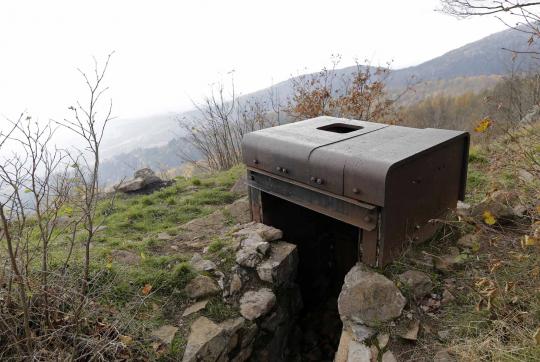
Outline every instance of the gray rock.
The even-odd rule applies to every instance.
[[[411,295],[415,298],[421,298],[426,295],[430,294],[433,288],[433,284],[429,276],[422,272],[413,270],[409,270],[399,275],[398,278],[401,283],[407,287]]]
[[[182,317],[188,316],[201,310],[205,308],[208,302],[208,300],[202,300],[204,301],[197,302],[190,306],[185,309],[182,315]]]
[[[278,286],[287,285],[294,281],[298,263],[298,254],[296,245],[285,242],[277,242],[272,244],[269,257],[257,267],[257,272],[260,279],[274,284]]]
[[[364,325],[347,321],[345,324],[345,328],[351,331],[351,335],[354,340],[358,342],[363,342],[365,341],[374,335],[375,335],[376,331],[374,329]]]
[[[462,216],[464,217],[469,215],[471,210],[471,205],[467,203],[460,201],[457,202],[456,213],[457,215]]]
[[[251,321],[256,319],[262,316],[267,314],[274,306],[276,302],[276,297],[274,293],[269,288],[263,288],[256,291],[248,291],[241,297],[240,302],[240,312],[243,317]]]
[[[177,327],[170,325],[164,325],[159,328],[151,333],[151,336],[168,345],[171,343],[178,329]]]
[[[381,362],[397,362],[397,360],[394,355],[391,351],[386,351],[382,356]]]
[[[235,183],[231,188],[230,191],[231,193],[235,193],[243,195],[247,194],[247,175],[244,173]]]
[[[185,288],[185,292],[187,293],[188,297],[194,299],[201,298],[214,295],[219,293],[220,289],[212,278],[203,275],[199,275],[192,280],[191,280]]]
[[[263,239],[259,234],[254,233],[249,235],[248,235],[246,239],[242,240],[240,244],[241,248],[245,248],[254,249],[256,250],[263,255],[266,255],[270,247],[270,244]]]
[[[222,354],[226,351],[228,344],[228,340],[223,327],[213,322],[205,317],[199,317],[191,326],[191,330],[189,335],[182,362],[209,361],[217,361]]]
[[[233,295],[240,291],[242,287],[242,281],[240,277],[236,272],[232,277],[231,279],[230,286],[230,294]]]
[[[138,170],[134,173],[134,177],[135,179],[139,178],[144,180],[145,185],[150,185],[150,184],[162,181],[158,176],[156,176],[154,171],[149,168],[144,168],[139,170]]]
[[[251,268],[255,267],[262,261],[263,257],[256,249],[248,248],[242,248],[237,251],[235,260],[237,264],[246,267]]]
[[[140,178],[124,181],[117,185],[116,188],[119,191],[124,193],[137,191],[143,189],[145,186],[144,180]]]
[[[340,316],[343,321],[349,321],[374,327],[383,322],[387,322],[400,316],[406,303],[406,300],[394,283],[382,275],[378,273],[371,271],[361,264],[357,264],[346,275],[342,289],[338,299],[338,307]]]
[[[515,193],[499,190],[487,197],[481,202],[471,209],[471,215],[478,218],[482,218],[485,211],[489,211],[494,216],[497,221],[514,219],[519,216],[514,212],[514,207],[518,199]]]
[[[246,236],[255,233],[257,234],[265,240],[269,242],[281,239],[283,236],[283,232],[280,230],[270,226],[260,223],[254,223],[248,225],[242,229],[233,234],[237,237]]]
[[[160,232],[159,234],[158,232],[157,239],[160,241],[168,241],[173,239],[174,237],[169,234],[165,232]]]
[[[216,264],[210,260],[203,259],[198,253],[194,253],[190,261],[190,263],[195,270],[199,272],[206,271],[211,271],[216,269]]]
[[[389,341],[389,334],[385,333],[384,333],[377,335],[377,344],[380,350],[384,349],[387,345]]]
[[[354,341],[351,341],[349,345],[347,362],[371,362],[371,352],[370,348],[365,345],[365,344]]]
[[[347,362],[348,357],[349,347],[352,341],[352,337],[348,331],[344,330],[343,330],[341,334],[341,335],[338,348],[334,358],[334,362]]]
[[[162,181],[159,177],[155,175],[154,171],[148,168],[143,168],[143,169],[136,171],[133,179],[122,182],[115,187],[118,191],[123,192],[132,192],[140,190],[144,188],[149,185]]]

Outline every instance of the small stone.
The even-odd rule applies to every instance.
[[[441,304],[446,305],[455,300],[455,297],[446,289],[444,289],[443,292],[442,297]]]
[[[249,235],[253,233],[256,233],[266,241],[268,242],[281,239],[284,236],[282,231],[271,226],[266,225],[261,223],[254,223],[234,233],[234,236],[240,236]]]
[[[409,270],[399,275],[398,278],[401,283],[408,287],[408,290],[414,298],[421,298],[427,295],[431,292],[433,288],[433,284],[429,276],[422,272],[414,270]]]
[[[165,232],[161,232],[157,235],[157,239],[160,241],[167,241],[173,239],[173,236],[172,236]]]
[[[370,349],[371,355],[371,362],[378,362],[379,349],[374,345],[371,345]]]
[[[236,254],[236,263],[240,265],[245,267],[252,268],[256,267],[262,260],[262,256],[256,249],[246,248],[241,248]]]
[[[438,338],[443,341],[447,340],[450,334],[450,331],[448,330],[440,330],[442,331],[438,331],[437,334]]]
[[[187,343],[182,361],[185,362],[208,361],[216,361],[226,349],[228,345],[228,340],[226,335],[222,326],[218,325],[205,317],[199,317],[191,326],[191,331]]]
[[[207,271],[211,271],[216,269],[216,264],[210,260],[203,259],[198,253],[194,253],[190,261],[190,263],[194,269],[198,272]]]
[[[339,313],[342,319],[374,327],[391,320],[400,316],[406,303],[406,300],[394,283],[381,274],[369,270],[361,264],[357,264],[346,275],[342,289],[338,299],[338,305]]]
[[[253,234],[248,235],[247,239],[242,240],[240,244],[242,248],[249,248],[257,250],[257,251],[263,255],[266,255],[270,247],[270,244],[266,241],[258,234],[253,233]]]
[[[448,272],[452,271],[457,268],[458,265],[463,263],[463,259],[460,256],[460,252],[458,248],[454,247],[449,247],[448,249],[449,253],[445,255],[435,257],[435,268],[442,272]]]
[[[337,352],[336,353],[334,358],[334,362],[347,362],[349,349],[350,344],[352,340],[352,337],[348,331],[344,330],[343,329],[340,339]]]
[[[199,275],[189,282],[185,289],[185,291],[189,298],[196,299],[214,295],[220,292],[219,288],[212,278],[203,275]]]
[[[528,171],[523,169],[519,169],[518,172],[519,177],[522,181],[527,182],[533,182],[536,178],[533,174]]]
[[[381,362],[397,362],[397,360],[394,355],[391,351],[387,351],[383,354]]]
[[[387,345],[389,341],[389,334],[385,333],[384,333],[377,335],[377,343],[380,350],[384,349]]]
[[[242,281],[239,275],[235,273],[232,277],[231,279],[230,286],[230,294],[233,295],[240,291],[242,287]]]
[[[355,323],[351,323],[347,321],[345,324],[346,326],[345,328],[351,331],[352,338],[356,341],[359,342],[363,342],[365,341],[374,335],[375,335],[376,331],[373,329],[367,326],[360,324]]]
[[[417,339],[420,326],[420,322],[418,320],[414,320],[410,323],[409,323],[407,331],[404,334],[400,335],[403,339],[406,339],[412,341],[416,341]]]
[[[151,336],[168,345],[171,343],[178,329],[177,327],[170,325],[164,325],[159,328],[151,333]]]
[[[202,300],[204,301],[197,302],[190,306],[185,309],[182,315],[182,317],[185,317],[197,312],[205,308],[208,302],[208,300]]]
[[[460,216],[468,216],[470,213],[471,209],[471,205],[467,203],[460,201],[458,201],[457,204],[456,210],[456,214]]]
[[[369,347],[362,343],[351,341],[349,345],[348,352],[348,357],[347,362],[371,362],[371,351]]]
[[[238,318],[229,319],[221,323],[220,325],[227,334],[230,335],[236,334],[244,325],[245,323],[245,319],[241,317],[236,317]]]
[[[269,288],[263,288],[256,291],[248,291],[241,297],[240,302],[240,312],[242,316],[250,321],[258,318],[268,313],[274,306],[276,302],[276,297],[274,293]]]
[[[257,272],[260,279],[274,284],[278,286],[287,285],[294,281],[298,263],[298,254],[296,245],[285,242],[277,242],[272,244],[270,254],[267,260],[263,261],[257,268]]]

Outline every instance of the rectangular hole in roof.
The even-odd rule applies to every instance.
[[[339,133],[347,133],[362,129],[364,127],[360,126],[342,123],[335,123],[333,124],[327,125],[319,127],[317,129],[330,132]]]

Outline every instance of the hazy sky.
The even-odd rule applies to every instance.
[[[369,1],[362,0],[304,1],[282,0],[262,1],[219,0],[171,1],[95,1],[29,1],[20,0],[0,2],[0,116],[14,117],[24,109],[41,118],[59,117],[80,94],[82,82],[75,68],[91,69],[93,55],[100,59],[115,50],[108,78],[116,116],[127,117],[183,110],[190,107],[190,99],[196,99],[207,92],[209,84],[221,78],[234,68],[237,87],[244,94],[304,72],[317,70],[328,64],[332,53],[343,54],[343,66],[353,64],[355,58],[368,59],[377,66],[393,59],[395,68],[417,64],[505,28],[494,18],[459,20],[434,11],[440,4],[435,0],[405,1],[401,0]]]

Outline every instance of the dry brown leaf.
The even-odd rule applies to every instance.
[[[141,291],[143,295],[148,295],[151,291],[152,289],[152,285],[150,284],[145,284]]]
[[[127,346],[131,344],[133,342],[133,338],[131,336],[125,335],[120,335],[119,338],[120,341]]]

